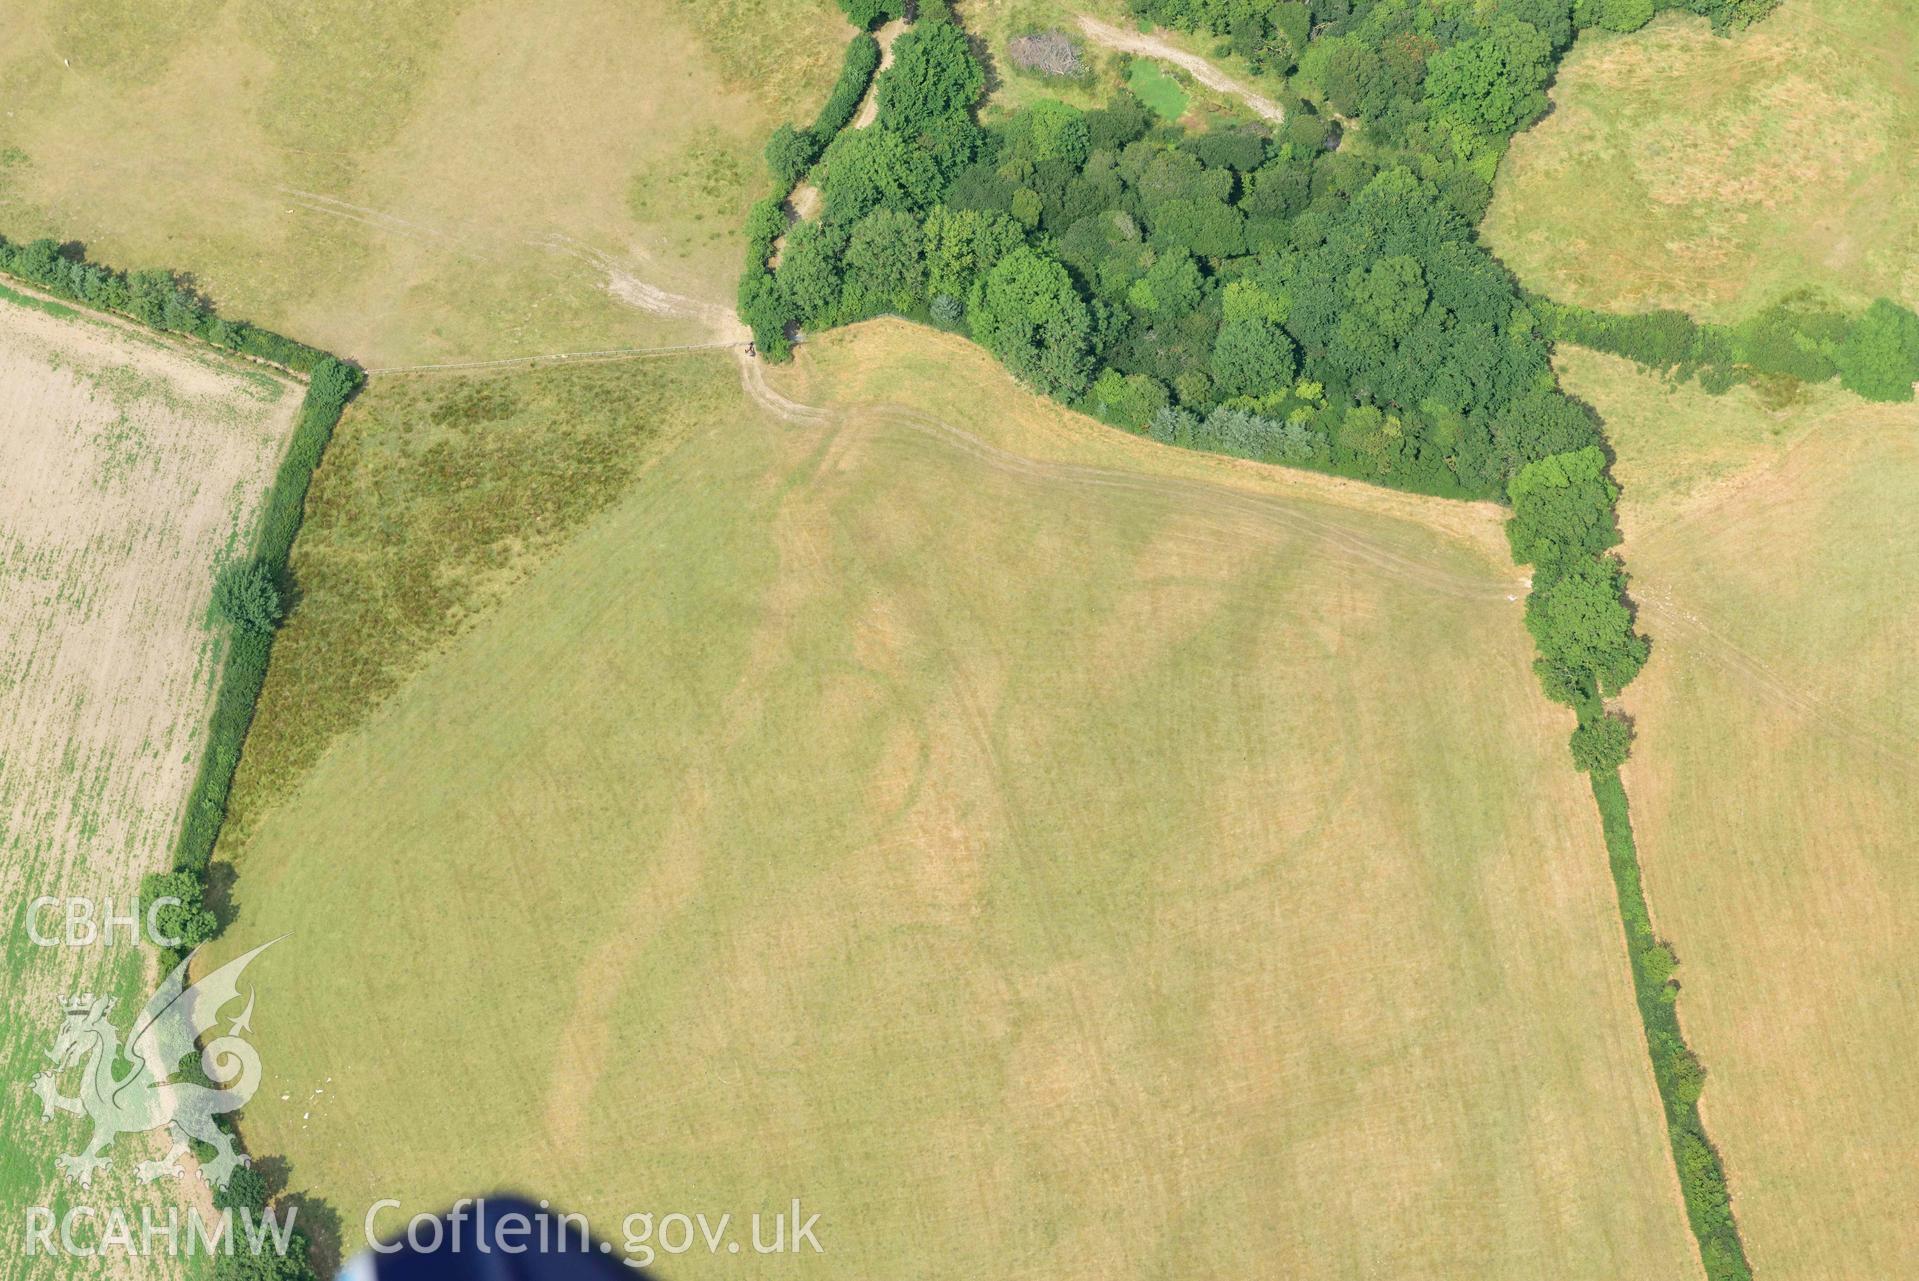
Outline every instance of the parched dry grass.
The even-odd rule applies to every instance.
[[[1559,71],[1551,116],[1514,140],[1484,230],[1495,250],[1528,286],[1555,297],[1616,311],[1672,306],[1715,320],[1737,319],[1785,292],[1810,286],[1852,305],[1879,295],[1919,302],[1919,190],[1907,178],[1911,157],[1919,152],[1919,35],[1902,0],[1792,0],[1762,22],[1730,40],[1715,37],[1701,20],[1671,16],[1628,36],[1587,33]]]
[[[376,6],[333,0],[293,8],[256,0],[221,5],[161,6],[31,0],[8,14],[8,41],[0,55],[0,234],[83,239],[102,261],[188,270],[224,309],[375,367],[686,340],[690,326],[631,308],[608,290],[610,268],[638,271],[672,291],[731,306],[744,210],[764,185],[759,150],[777,120],[813,111],[835,73],[847,27],[829,0],[771,5],[755,0],[696,6],[675,0],[583,0],[562,10],[498,0],[431,0]]]
[[[674,1276],[1685,1276],[1695,1267],[1641,1045],[1591,800],[1563,761],[1564,725],[1535,691],[1512,570],[1473,529],[1441,530],[1245,464],[1156,449],[1044,404],[922,329],[880,324],[822,338],[747,400],[728,366],[709,360],[711,417],[328,752],[236,851],[241,918],[223,946],[290,928],[288,969],[261,986],[258,1033],[292,1100],[256,1099],[248,1134],[357,1227],[374,1196],[422,1208],[480,1186],[524,1186],[585,1210],[614,1236],[625,1213],[771,1211],[798,1196],[819,1215],[824,1255],[661,1259]],[[804,398],[827,410],[792,422],[763,412]]]
[[[1919,1162],[1919,1074],[1910,1005],[1919,974],[1919,877],[1910,854],[1919,814],[1919,604],[1919,517],[1919,413],[1910,406],[1868,406],[1828,388],[1789,408],[1767,408],[1744,387],[1715,399],[1689,387],[1674,391],[1610,358],[1570,352],[1560,358],[1567,385],[1601,409],[1617,451],[1632,589],[1655,645],[1650,665],[1625,698],[1641,736],[1627,771],[1649,900],[1681,961],[1681,1019],[1711,1074],[1702,1107],[1726,1162],[1746,1245],[1758,1275],[1789,1279],[1905,1276],[1919,1270],[1919,1246],[1907,1225]]]

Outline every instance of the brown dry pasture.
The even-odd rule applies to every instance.
[[[127,911],[144,873],[166,869],[204,746],[221,645],[207,618],[216,563],[246,548],[268,483],[288,440],[302,389],[270,372],[150,336],[144,331],[7,291],[0,306],[0,894],[7,906],[0,1049],[10,1069],[0,1103],[9,1156],[0,1178],[0,1213],[10,1225],[0,1277],[71,1275],[72,1260],[30,1258],[14,1248],[27,1206],[67,1205],[78,1190],[58,1182],[52,1158],[81,1149],[89,1132],[84,1119],[63,1116],[43,1127],[38,1101],[25,1091],[61,1023],[54,997],[77,991],[114,992],[135,1009],[145,993],[146,955],[119,931],[115,947],[38,947],[28,936],[26,913],[35,896],[76,897]],[[142,1189],[131,1177],[134,1160],[159,1155],[152,1136],[126,1136],[90,1192],[99,1204],[178,1204],[171,1189]],[[60,932],[57,911],[36,914],[39,930]],[[178,1267],[161,1259],[145,1275],[172,1276]]]
[[[189,272],[224,310],[372,367],[705,340],[708,326],[638,306],[620,288],[640,276],[664,291],[731,307],[745,209],[767,184],[759,149],[777,121],[816,110],[833,78],[848,29],[829,0],[580,0],[561,11],[502,0],[420,0],[379,6],[328,0],[291,9],[266,0],[145,5],[27,0],[9,7],[0,73],[0,235],[83,240],[95,259],[124,267],[166,267]]]
[[[1680,1018],[1711,1075],[1701,1107],[1727,1166],[1743,1236],[1758,1276],[1798,1280],[1915,1275],[1919,1258],[1909,1212],[1919,1181],[1919,1051],[1910,1010],[1919,982],[1919,867],[1912,858],[1919,807],[1919,411],[1910,406],[1869,406],[1829,386],[1771,406],[1744,387],[1714,399],[1689,386],[1675,391],[1614,358],[1570,350],[1559,357],[1566,385],[1601,410],[1617,450],[1632,591],[1654,643],[1652,662],[1624,698],[1641,738],[1625,773],[1654,921],[1680,956]]]
[[[1851,307],[1883,294],[1910,304],[1919,298],[1919,186],[1911,178],[1919,147],[1919,32],[1909,0],[1789,0],[1762,21],[1732,38],[1715,37],[1703,20],[1671,14],[1628,36],[1585,32],[1555,77],[1552,115],[1518,136],[1501,166],[1497,194],[1482,230],[1495,251],[1528,287],[1564,301],[1621,312],[1669,305],[1718,322],[1739,319],[1782,294],[1810,286]]]
[[[666,377],[700,417],[661,439],[644,475],[439,645],[292,777],[240,802],[255,818],[221,845],[237,866],[240,916],[219,947],[293,931],[261,987],[256,1030],[277,1082],[249,1107],[247,1135],[358,1234],[376,1197],[422,1211],[484,1186],[519,1186],[584,1210],[616,1241],[628,1213],[748,1214],[801,1200],[819,1215],[823,1255],[657,1258],[671,1276],[1694,1276],[1696,1272],[1621,954],[1620,930],[1590,797],[1566,763],[1562,717],[1539,697],[1497,512],[1155,447],[1033,398],[976,347],[899,322],[876,322],[809,342],[793,369],[767,370],[715,353],[617,367],[641,389]],[[348,416],[360,443],[321,465],[309,530],[356,491],[325,472],[359,467],[419,413]],[[332,696],[318,659],[269,678],[312,682],[263,701],[261,717],[286,718]],[[475,376],[510,397],[527,374]]]

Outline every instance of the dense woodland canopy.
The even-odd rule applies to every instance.
[[[783,189],[805,173],[822,193],[822,213],[787,230],[776,196],[755,209],[741,308],[769,356],[783,357],[789,335],[896,311],[969,332],[1030,386],[1120,426],[1174,443],[1317,468],[1429,493],[1498,498],[1526,463],[1600,443],[1593,415],[1558,392],[1548,358],[1553,337],[1655,339],[1639,357],[1729,385],[1749,369],[1841,375],[1862,394],[1910,394],[1909,366],[1919,376],[1919,321],[1902,309],[1871,316],[1860,338],[1816,309],[1778,309],[1771,333],[1723,333],[1662,312],[1649,328],[1525,297],[1473,233],[1510,136],[1544,112],[1552,68],[1583,27],[1632,30],[1662,8],[1691,8],[1724,28],[1752,20],[1774,0],[1309,0],[1134,0],[1143,17],[1212,34],[1298,91],[1279,127],[1227,126],[1193,134],[1159,120],[1128,94],[1093,112],[1046,100],[983,128],[975,114],[986,78],[968,39],[937,0],[900,36],[876,90],[878,118],[868,129],[844,129],[879,60],[868,36],[856,39],[828,105],[809,129],[782,128],[768,145],[768,162]],[[845,0],[856,23],[899,16],[899,3]],[[766,264],[781,233],[777,272]]]

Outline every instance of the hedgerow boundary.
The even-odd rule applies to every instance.
[[[364,381],[362,371],[332,355],[251,324],[225,320],[167,271],[121,272],[66,253],[51,239],[16,245],[0,235],[0,271],[53,296],[129,319],[155,330],[194,338],[225,352],[264,361],[306,379],[306,388],[286,453],[267,492],[251,555],[278,582],[285,582],[291,549],[303,517],[307,489],[345,406]],[[197,944],[217,935],[223,923],[204,907],[212,851],[225,817],[227,799],[270,660],[273,633],[228,627],[228,645],[219,675],[208,737],[168,873],[148,877],[139,897],[150,901],[165,893],[182,900],[182,905],[160,915],[163,930]],[[219,1276],[271,1276],[276,1281],[318,1281],[305,1234],[293,1231],[285,1257],[237,1253],[220,1259]],[[244,1167],[214,1197],[216,1208],[264,1212],[271,1192],[263,1176]],[[178,950],[160,948],[160,969],[169,969],[184,959]]]
[[[1689,1223],[1698,1242],[1707,1276],[1715,1281],[1750,1278],[1752,1274],[1732,1211],[1727,1181],[1719,1154],[1707,1135],[1697,1106],[1705,1072],[1684,1042],[1674,1003],[1677,987],[1672,978],[1675,956],[1654,931],[1644,893],[1625,789],[1616,770],[1591,775],[1626,938],[1636,998],[1665,1118]]]

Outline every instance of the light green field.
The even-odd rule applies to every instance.
[[[1919,188],[1910,175],[1919,144],[1919,34],[1909,0],[1790,0],[1737,38],[1715,38],[1703,20],[1670,16],[1625,37],[1585,33],[1556,76],[1553,114],[1518,137],[1501,167],[1498,192],[1483,229],[1495,251],[1528,287],[1559,299],[1616,311],[1672,306],[1711,320],[1737,320],[1784,293],[1809,285],[1850,306],[1880,295],[1919,304]]]
[[[1919,1188],[1912,1136],[1919,1131],[1919,1046],[1909,1008],[1919,981],[1919,876],[1910,853],[1919,817],[1919,689],[1912,658],[1919,653],[1919,525],[1919,413],[1910,406],[1868,406],[1826,387],[1790,408],[1767,408],[1743,387],[1719,398],[1666,387],[1612,358],[1569,352],[1560,359],[1567,385],[1601,410],[1616,448],[1633,593],[1655,645],[1650,665],[1625,698],[1642,737],[1626,772],[1653,914],[1678,953],[1686,1035],[1712,1073],[1702,1106],[1726,1163],[1744,1238],[1757,1275],[1785,1280],[1907,1276],[1919,1272],[1919,1248],[1907,1212]]]
[[[648,311],[614,294],[624,271],[674,293],[730,305],[742,248],[741,216],[766,182],[758,151],[778,118],[814,111],[834,76],[847,29],[829,1],[582,0],[562,13],[498,0],[420,0],[377,6],[325,0],[292,11],[264,0],[144,5],[27,0],[9,9],[0,73],[0,235],[83,240],[102,262],[187,270],[224,310],[373,366],[685,341],[706,336],[705,325]]]
[[[1033,400],[968,344],[881,323],[820,339],[756,401],[723,356],[685,358],[675,396],[705,413],[634,484],[338,740],[237,847],[239,919],[222,948],[291,930],[255,1015],[269,1082],[247,1116],[248,1137],[337,1210],[352,1242],[376,1196],[422,1210],[478,1187],[519,1186],[583,1208],[612,1235],[629,1211],[748,1214],[803,1198],[827,1251],[795,1261],[686,1255],[668,1275],[1116,1277],[1186,1275],[1679,1277],[1695,1269],[1647,1070],[1591,801],[1564,762],[1563,725],[1537,695],[1496,513],[1157,448]],[[761,405],[850,403],[848,413],[780,422]]]

